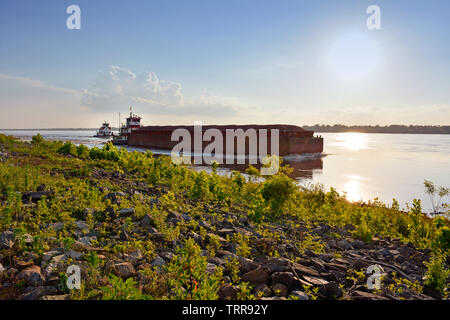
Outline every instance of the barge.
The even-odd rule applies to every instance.
[[[206,125],[201,127],[202,135],[209,129],[216,129],[226,138],[227,130],[236,130],[241,129],[245,132],[249,129],[253,129],[257,131],[266,129],[267,134],[267,152],[271,155],[271,148],[272,130],[278,130],[279,148],[278,155],[282,156],[304,154],[319,154],[323,152],[323,138],[315,136],[313,131],[307,130],[295,125],[289,125],[278,124],[274,125]],[[171,126],[142,126],[140,122],[140,117],[131,112],[125,123],[121,128],[119,136],[113,137],[113,143],[117,145],[125,145],[142,148],[166,150],[172,150],[180,141],[171,141],[173,130],[182,129],[187,130],[190,134],[192,141],[192,146],[194,146],[195,126],[191,125],[185,126],[181,125]],[[227,150],[226,145],[226,139],[224,137],[223,141],[223,150],[226,150],[226,154],[237,154],[237,145],[235,142],[233,150]],[[202,141],[202,151],[212,141]],[[245,150],[249,150],[249,139],[245,138]]]

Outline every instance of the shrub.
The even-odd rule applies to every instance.
[[[448,279],[450,275],[450,270],[446,266],[446,257],[444,253],[439,252],[437,253],[433,253],[431,257],[429,262],[425,262],[427,269],[425,276],[426,280],[425,279],[425,284],[438,291],[439,293],[444,294],[446,289],[448,286]]]
[[[37,145],[42,144],[44,141],[44,139],[40,133],[38,133],[38,134],[32,137],[32,144]]]
[[[283,173],[279,173],[272,176],[267,179],[262,186],[261,193],[266,202],[268,203],[275,214],[280,214],[282,211],[285,204],[290,198],[294,192],[296,188],[294,181]]]
[[[150,298],[144,295],[143,295],[137,287],[137,283],[133,278],[129,278],[125,281],[121,278],[111,274],[109,278],[111,286],[105,286],[100,288],[103,293],[103,300],[142,300]]]
[[[207,262],[207,258],[201,255],[201,249],[191,237],[184,242],[184,246],[178,249],[173,259],[170,263],[167,268],[169,275],[169,284],[172,289],[175,299],[188,300],[212,300],[218,298],[217,292],[220,285],[222,276],[221,269],[218,268],[216,272],[212,274],[206,273]]]

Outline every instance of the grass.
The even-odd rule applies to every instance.
[[[148,269],[143,273],[145,285],[138,291],[136,283],[131,280],[124,281],[95,271],[104,265],[104,261],[92,253],[83,257],[91,271],[76,298],[141,298],[164,299],[168,298],[191,299],[217,298],[217,288],[223,281],[223,274],[206,274],[206,260],[197,244],[189,239],[181,241],[192,229],[204,240],[208,237],[205,229],[194,219],[173,225],[165,223],[168,212],[179,212],[191,217],[206,221],[208,217],[237,224],[239,219],[247,219],[267,241],[256,244],[242,234],[226,240],[236,244],[238,256],[249,257],[259,254],[278,256],[275,245],[281,241],[294,242],[300,249],[323,253],[323,242],[311,234],[312,229],[325,224],[340,229],[352,224],[353,236],[369,243],[375,237],[398,238],[419,248],[429,248],[438,254],[448,254],[450,246],[449,220],[441,217],[430,218],[422,213],[420,200],[415,200],[407,212],[401,212],[395,199],[391,206],[378,201],[367,204],[349,202],[332,188],[328,191],[318,186],[306,188],[297,186],[289,176],[289,167],[282,167],[279,173],[264,180],[245,177],[237,171],[227,176],[219,176],[214,169],[211,174],[200,172],[172,163],[170,157],[156,157],[151,153],[130,152],[107,144],[102,148],[89,148],[57,141],[49,142],[36,135],[30,143],[20,142],[9,136],[0,135],[0,149],[16,155],[0,162],[0,232],[12,229],[23,235],[31,235],[33,242],[21,242],[16,245],[16,256],[32,252],[40,255],[57,245],[72,247],[77,237],[74,221],[84,219],[98,234],[96,245],[109,254],[127,253],[138,248],[148,258],[153,257],[157,244],[135,231],[131,219],[116,219],[120,208],[134,208],[136,217],[152,216],[155,227],[162,233],[166,242],[180,240],[183,244],[175,259],[164,270],[164,275],[156,279],[154,270]],[[34,205],[25,205],[19,192],[36,191],[42,188],[50,193]],[[442,275],[438,274],[436,265],[443,262],[434,257],[429,266],[429,283],[442,291]],[[279,226],[306,227],[306,234],[298,235],[282,231]],[[215,238],[209,238],[208,251],[212,257],[222,247]],[[115,202],[108,197],[108,192],[126,192],[126,196]],[[238,297],[250,297],[247,284],[241,284]],[[111,239],[118,231],[127,233],[129,239],[119,241]],[[47,227],[58,222],[64,226],[60,231]],[[239,281],[236,273],[232,273],[233,282]],[[233,211],[235,218],[225,218]]]

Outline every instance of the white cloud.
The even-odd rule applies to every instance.
[[[131,105],[138,112],[145,114],[162,115],[169,114],[177,116],[191,115],[195,115],[208,117],[213,116],[236,116],[241,112],[251,107],[251,106],[236,98],[227,97],[216,93],[205,91],[198,97],[188,99],[183,95],[181,83],[161,79],[153,72],[148,72],[137,75],[129,69],[116,66],[112,66],[109,72],[100,74],[95,83],[91,88],[83,90],[82,104],[95,111],[117,111],[126,110]]]

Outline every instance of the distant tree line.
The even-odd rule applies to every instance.
[[[372,126],[365,126],[359,125],[349,126],[337,124],[333,125],[321,125],[317,124],[312,126],[301,126],[307,130],[312,130],[316,132],[350,132],[373,133],[387,133],[410,134],[450,134],[450,126],[436,126],[414,125],[400,125],[378,126],[380,125]]]

